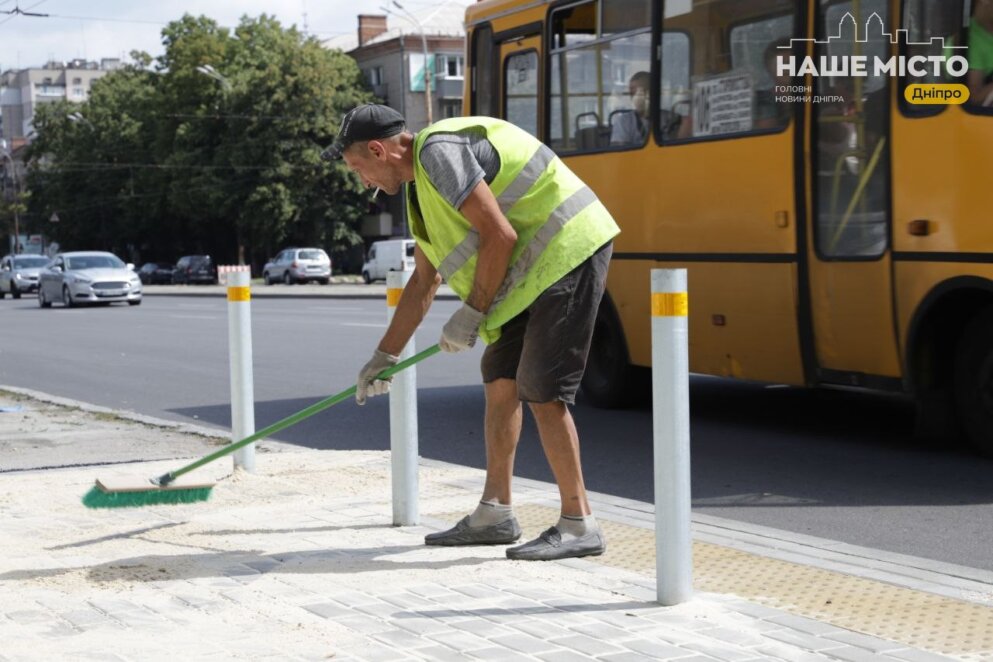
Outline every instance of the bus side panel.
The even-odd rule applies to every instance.
[[[670,264],[680,263],[679,254],[695,255],[694,261],[681,262],[689,268],[691,369],[704,373],[795,384],[804,384],[798,329],[795,210],[791,127],[783,133],[659,148],[652,145],[636,150],[565,158],[566,163],[592,187],[623,229],[614,244],[615,257],[608,289],[622,319],[632,363],[650,366],[648,295],[650,268],[662,265],[650,256],[654,253],[672,255]],[[713,326],[713,315],[724,315],[727,327]],[[707,260],[707,254],[719,254],[719,260]],[[626,253],[631,259],[615,259]]]
[[[796,253],[795,206],[792,185],[793,162],[791,130],[780,134],[658,148],[652,145],[639,150],[564,157],[566,164],[594,190],[624,230],[615,246],[615,251],[682,253],[768,254],[780,257]],[[785,227],[776,224],[786,218]]]
[[[915,254],[919,258],[930,252],[953,253],[993,253],[993,206],[990,202],[990,174],[993,170],[993,117],[969,114],[961,107],[951,106],[932,117],[911,118],[895,112],[892,129],[894,141],[893,179],[893,247],[898,259],[895,268],[896,303],[901,344],[905,354],[912,349],[907,346],[912,322],[922,300],[935,286],[947,280],[963,276],[975,276],[993,279],[993,265],[916,260],[900,261],[899,254]],[[928,221],[928,234],[923,236],[910,235],[909,223],[922,220]]]
[[[699,373],[799,385],[804,383],[802,367],[798,359],[800,350],[794,327],[796,317],[795,264],[696,263],[680,264],[633,260],[616,260],[612,263],[608,286],[627,334],[631,361],[635,364],[646,366],[651,364],[650,311],[650,269],[686,267],[688,272],[690,353],[690,370]],[[718,314],[723,320],[714,320]]]
[[[894,231],[893,246],[895,252],[941,251],[946,252],[993,252],[993,204],[990,197],[991,174],[993,170],[993,117],[967,114],[961,107],[951,106],[937,116],[917,119],[907,118],[895,113],[893,124]],[[908,224],[915,220],[928,220],[932,231],[926,236],[914,236],[908,233]]]

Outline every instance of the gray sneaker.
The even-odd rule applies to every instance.
[[[515,517],[494,525],[479,527],[470,527],[468,514],[452,528],[448,530],[429,534],[425,536],[425,544],[446,546],[510,544],[518,540],[521,535],[521,529]]]
[[[506,549],[506,555],[509,559],[518,560],[554,560],[578,557],[600,555],[606,551],[606,542],[601,530],[598,528],[581,537],[563,543],[560,532],[553,526],[545,531],[537,538],[524,544]]]

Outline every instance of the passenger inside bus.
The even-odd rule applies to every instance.
[[[968,53],[969,69],[967,77],[971,103],[986,107],[993,107],[993,0],[976,0],[974,13],[970,24],[968,42]]]
[[[647,71],[639,71],[632,76],[628,85],[628,93],[632,108],[616,110],[610,114],[610,145],[639,145],[643,144],[648,133],[649,123],[650,76]]]

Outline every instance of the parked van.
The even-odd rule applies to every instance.
[[[412,271],[415,265],[414,251],[416,242],[412,239],[398,239],[373,242],[369,250],[367,259],[362,268],[363,279],[367,284],[375,280],[385,279],[390,271],[401,271],[405,270]]]

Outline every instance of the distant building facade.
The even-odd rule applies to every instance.
[[[122,65],[119,59],[103,59],[99,63],[82,60],[74,60],[70,62],[50,62],[39,68],[30,68],[18,70],[8,70],[0,74],[0,116],[2,120],[2,138],[10,145],[16,145],[28,139],[31,134],[33,118],[36,110],[40,105],[57,101],[83,102],[88,98],[92,82]]]
[[[426,40],[432,121],[462,115],[465,56],[465,31],[464,27],[465,1],[449,0],[424,11],[415,12],[411,18],[398,11],[389,15],[359,15],[357,33],[324,41],[326,47],[342,50],[356,61],[374,94],[380,101],[403,114],[411,131],[416,132],[427,126],[427,103],[425,99],[424,45]],[[376,206],[364,220],[360,234],[369,241],[394,236],[408,236],[402,195],[388,196],[381,193]]]

